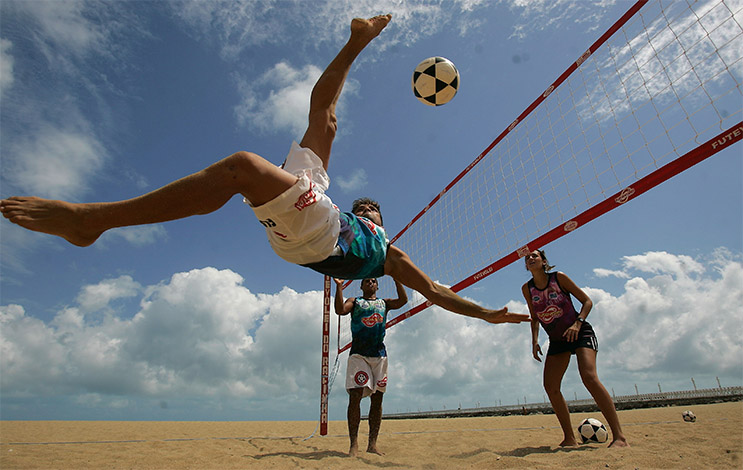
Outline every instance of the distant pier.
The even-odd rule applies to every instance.
[[[653,408],[671,406],[678,406],[739,401],[743,401],[743,386],[683,391],[677,391],[615,396],[613,398],[617,410],[623,410],[641,408]],[[409,412],[399,413],[385,413],[382,419],[415,419],[498,416],[533,414],[549,414],[553,413],[550,403],[529,403],[501,406],[453,409],[449,410]],[[590,399],[574,400],[567,402],[571,412],[599,412],[599,408],[591,397]]]

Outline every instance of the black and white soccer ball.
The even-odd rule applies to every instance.
[[[577,429],[583,443],[591,442],[598,443],[605,443],[608,439],[608,432],[603,423],[596,419],[592,418],[587,418],[581,422]]]
[[[683,420],[687,422],[694,422],[696,421],[696,417],[694,413],[689,410],[687,410],[682,413]]]
[[[431,106],[439,106],[447,103],[455,96],[458,90],[460,81],[458,70],[450,60],[442,57],[431,57],[424,60],[415,68],[412,79],[412,86],[415,96],[422,102]]]

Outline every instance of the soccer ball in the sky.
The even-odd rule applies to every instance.
[[[696,421],[696,417],[694,413],[689,410],[687,410],[682,413],[683,420],[687,422],[692,422]]]
[[[592,418],[587,418],[581,422],[577,429],[583,443],[591,442],[600,443],[605,443],[608,439],[608,432],[603,423],[596,419]]]
[[[459,72],[453,63],[447,59],[442,57],[431,57],[424,60],[415,68],[412,79],[412,86],[415,96],[422,102],[428,105],[435,106],[440,106],[450,101],[456,95],[459,85]]]

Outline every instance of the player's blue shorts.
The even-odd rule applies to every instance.
[[[590,323],[584,322],[579,332],[577,340],[572,342],[564,341],[555,341],[550,339],[549,347],[547,353],[548,356],[569,352],[575,355],[577,348],[589,348],[598,351],[598,342],[594,331]]]
[[[341,279],[361,279],[382,277],[384,273],[384,266],[389,242],[384,228],[363,217],[359,217],[349,212],[341,212],[340,217],[340,232],[337,242],[336,252],[326,259],[320,262],[302,265],[324,274]]]

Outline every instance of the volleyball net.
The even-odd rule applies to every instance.
[[[742,105],[743,56],[743,0],[672,1],[639,0],[551,84],[458,175],[391,240],[417,263],[431,278],[457,292],[473,284],[522,257],[532,248],[539,248],[632,199],[743,138]],[[412,308],[388,320],[389,328],[429,307],[424,297],[409,291]],[[350,327],[346,316],[339,320],[337,355],[351,346]],[[380,278],[380,296],[393,297],[395,289],[391,278]],[[327,311],[332,298],[326,298]]]

